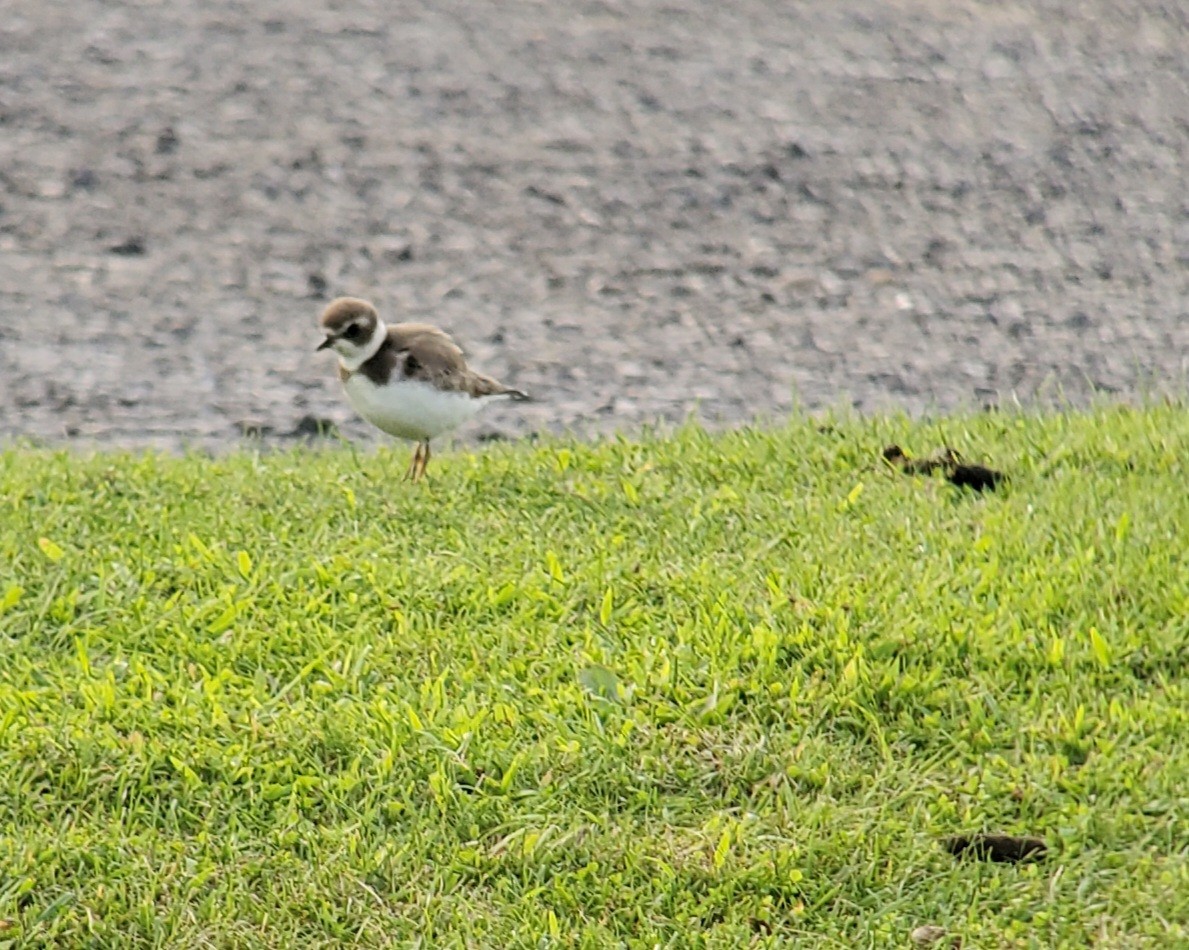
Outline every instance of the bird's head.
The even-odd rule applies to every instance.
[[[317,349],[333,349],[345,363],[356,363],[366,359],[378,348],[378,341],[385,331],[374,306],[365,300],[349,297],[341,297],[331,302],[322,314],[320,322],[326,337]]]

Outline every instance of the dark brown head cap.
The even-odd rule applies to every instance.
[[[321,317],[321,325],[328,337],[337,337],[349,326],[354,323],[359,325],[364,337],[369,336],[371,330],[378,324],[378,315],[374,306],[366,300],[350,297],[341,297],[332,301],[326,308]]]

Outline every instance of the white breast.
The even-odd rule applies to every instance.
[[[454,428],[474,415],[486,400],[473,398],[465,393],[442,391],[422,381],[394,381],[379,387],[361,373],[354,373],[347,380],[344,387],[349,400],[357,412],[366,420],[388,434],[410,440],[428,440]]]

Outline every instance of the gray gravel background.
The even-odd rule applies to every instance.
[[[325,418],[363,435],[338,391],[330,358],[313,352],[322,302],[340,292],[370,297],[392,318],[432,319],[454,332],[478,367],[539,395],[536,405],[495,410],[465,430],[470,437],[572,427],[587,433],[687,415],[733,423],[801,404],[925,410],[1000,401],[1185,392],[1189,365],[1189,7],[1183,2],[938,0],[595,2],[101,2],[94,0],[7,0],[0,22],[0,435],[119,445],[228,445],[248,426],[279,440]]]

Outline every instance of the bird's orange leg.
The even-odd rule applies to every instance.
[[[419,477],[418,472],[422,453],[423,443],[418,442],[413,456],[409,466],[405,474],[405,480],[416,481]]]
[[[420,472],[418,478],[419,479],[425,476],[427,467],[429,463],[431,455],[430,444],[428,440],[423,443],[423,450],[421,458]]]

